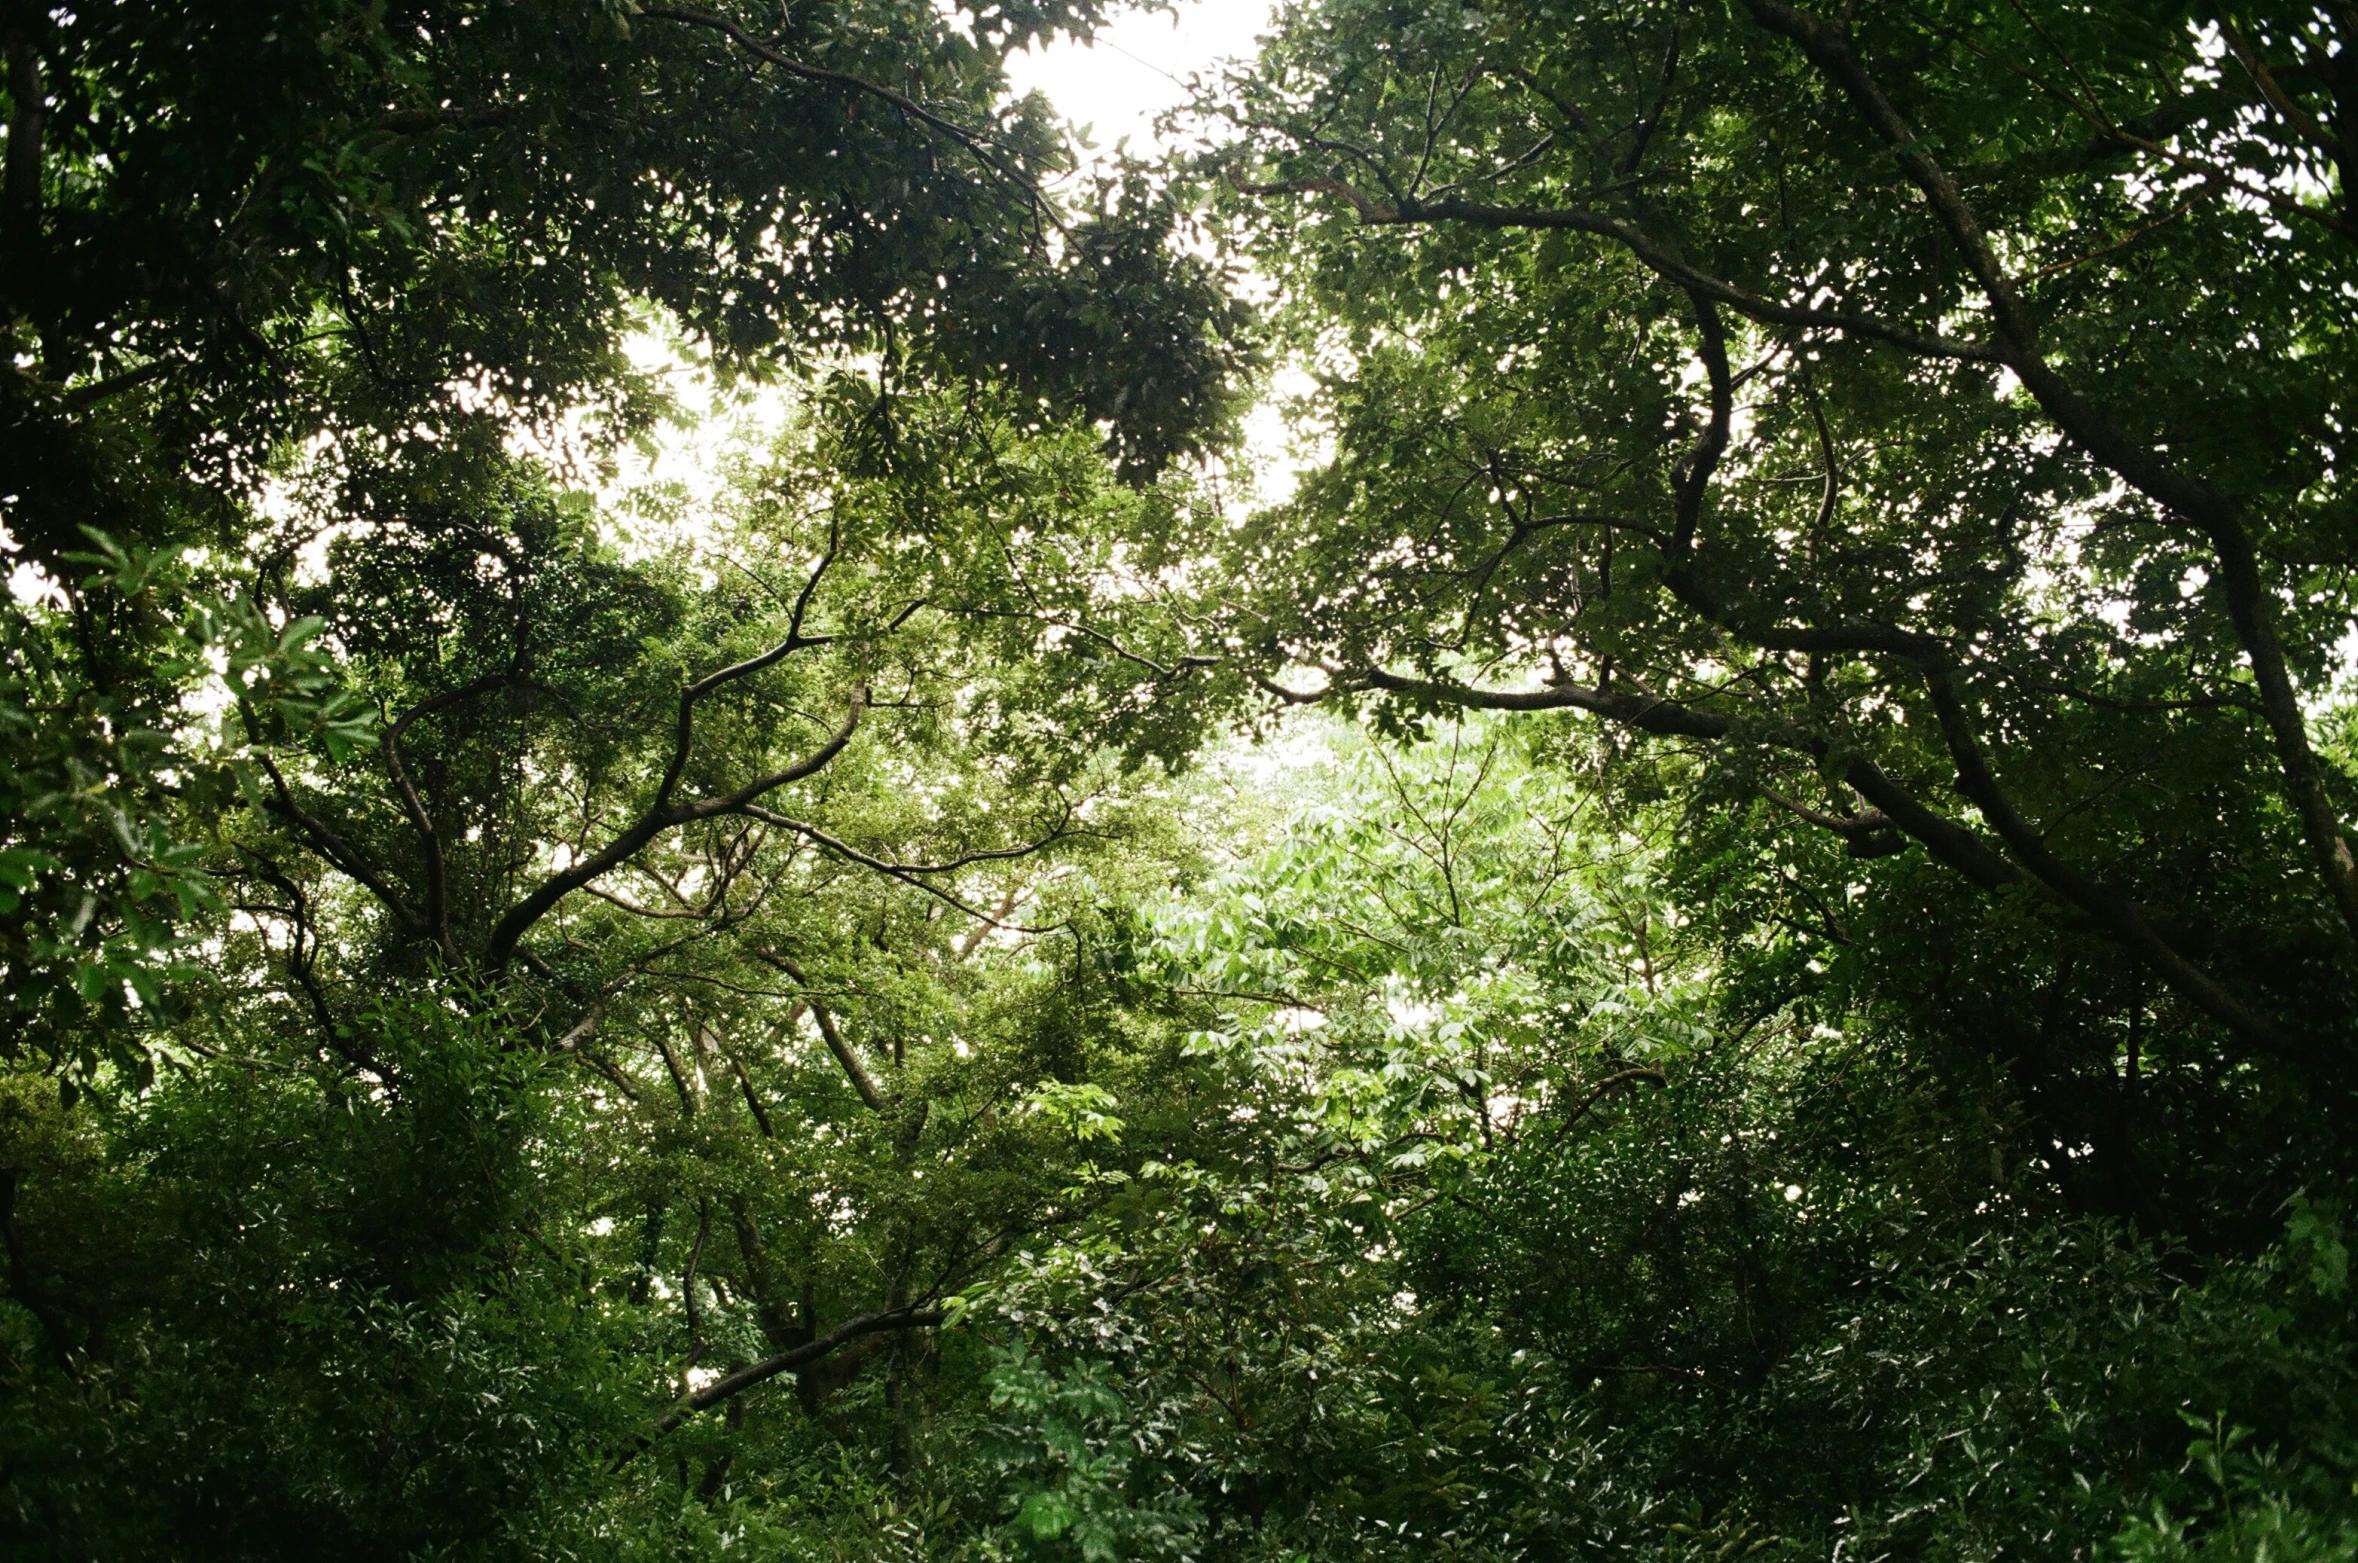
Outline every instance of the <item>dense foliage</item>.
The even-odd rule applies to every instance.
[[[1602,1559],[2358,1559],[2358,1331],[2348,1249],[2358,952],[2351,504],[2338,481],[2358,232],[2358,15],[2345,5],[1600,3],[1313,0],[1279,9],[1259,58],[1199,87],[1187,151],[1087,172],[1044,101],[1007,92],[1008,51],[1101,24],[1098,3],[0,4],[0,550],[0,1541],[23,1558]],[[1299,370],[1300,482],[1262,503],[1236,457],[1237,417],[1278,359]],[[660,441],[696,452],[694,482],[651,476]]]

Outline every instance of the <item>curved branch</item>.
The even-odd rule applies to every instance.
[[[1081,636],[1105,647],[1118,659],[1144,668],[1158,680],[1167,681],[1189,671],[1222,665],[1226,658],[1199,654],[1183,654],[1168,664],[1132,649],[1110,634],[1084,623],[1014,610],[968,606],[951,611],[978,617],[1021,619]]]
[[[836,85],[883,100],[901,112],[949,138],[992,171],[1019,187],[1038,209],[1046,206],[1035,183],[994,149],[987,138],[896,90],[851,74],[798,61],[724,17],[682,6],[652,5],[641,7],[637,14],[649,18],[676,21],[716,32],[741,48],[790,75],[806,81]]]
[[[990,926],[1035,936],[1056,932],[1063,924],[1037,927],[1006,922],[968,904],[929,882],[927,876],[944,873],[967,862],[1023,856],[1041,849],[1062,837],[1054,836],[1024,847],[983,851],[943,865],[900,864],[875,857],[809,824],[748,802],[732,811],[800,834],[829,851],[862,866],[895,878]]]
[[[1871,807],[1851,816],[1838,816],[1810,807],[1772,788],[1762,786],[1757,789],[1765,800],[1811,824],[1845,837],[1855,847],[1877,836],[1886,835],[1897,830],[1896,821],[1879,809]]]
[[[1930,808],[1861,754],[1843,761],[1841,777],[1874,807],[1860,822],[1820,821],[1849,835],[1875,816],[1923,844],[1932,855],[1987,891],[2023,887],[2088,914],[2119,942],[2153,964],[2189,1000],[2241,1038],[2276,1056],[2313,1068],[2322,1062],[2314,1051],[2245,1006],[2205,971],[2181,954],[2128,901],[2058,859],[2014,811],[1986,767],[1941,672],[1927,677],[1962,791],[2022,861],[2021,866],[1992,850],[1977,834]],[[1516,710],[1583,709],[1656,733],[1711,739],[1727,737],[1735,721],[1647,694],[1609,694],[1567,685],[1529,693],[1491,692],[1372,671],[1359,676],[1366,686],[1472,708]],[[1804,734],[1770,735],[1771,742],[1825,759],[1829,746]]]
[[[1657,1088],[1667,1089],[1667,1082],[1664,1072],[1656,1066],[1640,1066],[1624,1069],[1606,1077],[1590,1090],[1579,1104],[1557,1124],[1558,1129],[1570,1127],[1599,1102],[1608,1091],[1616,1086],[1649,1079]]]
[[[1733,409],[1733,389],[1723,326],[1715,302],[1706,294],[1690,287],[1688,292],[1696,308],[1701,351],[1710,393],[1710,415],[1705,429],[1674,475],[1675,520],[1668,547],[1675,568],[1682,570],[1689,559],[1709,485],[1729,444]]]
[[[1063,816],[1049,832],[1036,840],[1005,848],[971,850],[939,863],[912,863],[889,861],[864,853],[815,826],[769,809],[760,810],[756,817],[769,824],[796,832],[817,844],[872,869],[895,877],[945,875],[976,863],[1011,860],[1033,855],[1075,834],[1067,829],[1073,812],[1068,801]]]
[[[1926,684],[1939,725],[1956,766],[1959,788],[2022,861],[2047,884],[2110,931],[2117,940],[2153,964],[2178,991],[2236,1035],[2281,1058],[2313,1069],[2322,1062],[2315,1050],[2248,1009],[2213,978],[2175,949],[2125,897],[2062,860],[2017,812],[1991,772],[1957,692],[1955,673],[1945,669],[1926,669]]]
[[[845,1345],[879,1333],[935,1326],[945,1317],[940,1309],[900,1308],[859,1316],[800,1346],[744,1366],[685,1397],[678,1408],[657,1419],[617,1460],[617,1467],[624,1465],[688,1418],[775,1377],[823,1359]]]
[[[1760,323],[1799,329],[1825,329],[1888,343],[1923,357],[1990,363],[2002,362],[1998,349],[1988,344],[1968,343],[1854,311],[1826,310],[1780,303],[1699,270],[1635,225],[1583,208],[1552,208],[1473,202],[1459,199],[1403,200],[1395,205],[1374,200],[1338,179],[1314,178],[1258,183],[1232,182],[1245,195],[1332,194],[1347,200],[1365,223],[1377,226],[1404,226],[1449,221],[1487,228],[1574,231],[1612,240],[1664,280]]]
[[[255,757],[274,788],[273,810],[297,825],[330,864],[369,890],[392,912],[407,934],[430,936],[430,926],[384,874],[375,868],[362,853],[299,803],[272,759],[264,752]]]
[[[1961,251],[1992,307],[2000,357],[2061,431],[2126,483],[2204,531],[2218,559],[2231,619],[2253,672],[2278,754],[2287,794],[2299,816],[2317,868],[2351,935],[2358,938],[2358,864],[2325,787],[2273,618],[2270,594],[2239,506],[2205,479],[2183,471],[2148,443],[2133,437],[2087,400],[2046,361],[2032,317],[1963,193],[1852,50],[1845,29],[1780,0],[1744,0],[1760,25],[1790,40],[1844,92],[1923,194],[1942,227]]]
[[[501,917],[487,941],[483,964],[492,974],[504,970],[524,934],[566,896],[620,866],[663,831],[674,826],[731,813],[752,812],[747,806],[761,794],[816,773],[837,758],[863,720],[868,691],[864,685],[854,691],[845,723],[826,743],[805,759],[725,795],[680,806],[665,801],[686,759],[679,747],[655,803],[602,850],[570,868],[556,872]],[[682,747],[689,741],[689,711],[694,698],[724,680],[769,664],[795,646],[794,636],[771,653],[716,674],[683,691],[679,743]]]
[[[1530,692],[1492,691],[1391,674],[1377,668],[1352,674],[1352,681],[1364,687],[1474,709],[1525,711],[1579,709],[1607,717],[1651,734],[1716,740],[1728,736],[1735,726],[1733,719],[1700,711],[1643,691],[1628,694],[1565,683]]]
[[[2048,887],[1991,848],[1973,831],[1933,810],[1864,756],[1854,756],[1844,765],[1842,779],[1909,836],[1922,843],[1932,855],[1987,892],[2020,887],[2051,895]]]

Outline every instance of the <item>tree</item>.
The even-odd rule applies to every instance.
[[[2347,19],[2340,12],[2119,5],[1867,7],[1827,16],[1772,0],[1730,6],[1302,6],[1215,105],[1235,129],[1216,153],[1259,262],[1290,285],[1335,455],[1235,553],[1227,578],[1275,585],[1232,601],[1226,647],[1265,674],[1293,662],[1322,672],[1291,687],[1444,708],[1583,709],[1689,757],[1682,784],[1747,821],[1717,841],[1795,886],[1780,914],[1831,958],[1854,924],[1922,890],[1912,859],[1941,864],[1943,925],[1991,930],[1992,958],[2055,972],[2068,1008],[2145,1014],[2147,976],[2188,1028],[2321,1081],[2347,1078],[2346,1002],[2358,919],[2337,661],[2349,621],[2342,298],[2352,261],[2340,132]],[[1870,959],[1923,966],[1886,941]]]
[[[1610,764],[1566,775],[1565,717],[1450,721],[1422,746],[1386,746],[1340,725],[1262,809],[1268,834],[1150,912],[1125,951],[1135,1004],[1164,1009],[1208,1069],[1187,1141],[1132,1141],[1103,1207],[977,1289],[966,1319],[998,1335],[991,1462],[1007,1533],[1028,1557],[1089,1556],[1089,1537],[1208,1558],[1820,1557],[1860,1550],[1936,1557],[2347,1554],[2350,1312],[2338,1216],[2296,1197],[2255,1252],[2192,1254],[2087,1213],[2013,1080],[1876,1017],[1805,999],[1761,1014],[1717,971],[1720,931],[1667,894],[1683,806],[1618,804]]]
[[[1005,102],[1005,52],[1097,21],[1099,7],[326,6],[7,11],[5,234],[0,234],[0,490],[13,569],[0,841],[11,1081],[36,1082],[5,1153],[12,1379],[29,1410],[11,1432],[53,1545],[204,1532],[231,1549],[264,1544],[252,1515],[327,1514],[353,1551],[485,1542],[579,1474],[532,1458],[554,1437],[604,1470],[699,1411],[792,1370],[816,1411],[884,1338],[916,1330],[1040,1203],[992,1097],[936,1122],[959,1004],[994,1005],[985,936],[1048,937],[1039,871],[1121,828],[1114,753],[1171,751],[1199,718],[1100,709],[1097,669],[1059,652],[1033,598],[1091,594],[1091,571],[1187,497],[1158,476],[1219,443],[1247,343],[1213,269],[1179,252],[1174,208],[1136,178],[1059,198],[1065,147],[1039,101]],[[680,414],[633,354],[651,342],[792,405],[783,443],[748,453],[724,514],[662,517],[715,540],[630,552],[592,494],[630,442]],[[220,1453],[111,1517],[76,1505],[135,1469],[106,1455],[190,1436]],[[622,1228],[622,1306],[579,1264],[584,1224],[543,1219],[587,1206]],[[224,1301],[276,1267],[296,1308],[237,1319]],[[838,1133],[840,1168],[780,1175]],[[917,1182],[982,1143],[981,1171]],[[90,1168],[121,1172],[87,1223]],[[151,1344],[178,1364],[151,1377],[133,1362]],[[521,1343],[562,1315],[551,1356]]]
[[[343,748],[370,737],[294,626],[295,578],[332,535],[407,531],[452,567],[524,571],[560,497],[666,416],[666,394],[626,351],[633,332],[683,332],[723,381],[809,375],[866,355],[877,391],[868,413],[886,454],[898,401],[943,384],[995,387],[995,417],[1029,427],[1093,424],[1138,481],[1218,437],[1243,344],[1213,275],[1169,243],[1175,213],[1135,182],[1076,217],[1044,189],[1065,155],[1041,103],[1003,103],[1003,53],[1056,30],[1094,26],[1096,5],[988,7],[965,15],[894,5],[796,9],[777,32],[758,7],[329,5],[8,10],[4,234],[0,232],[0,503],[22,592],[8,608],[11,651],[33,669],[5,716],[29,760],[5,796],[11,1003],[35,1045],[94,1057],[78,1005],[114,1008],[195,910],[180,854],[246,786],[295,820],[305,808],[274,772],[269,746],[299,740]],[[448,683],[425,675],[386,710],[396,757],[408,724],[529,681],[537,647],[514,625],[499,645],[447,646]],[[391,897],[401,929],[459,956],[438,904],[438,830],[412,809],[427,879]],[[191,742],[175,707],[206,680],[224,657],[244,726],[219,745]],[[468,957],[504,970],[532,906]],[[309,845],[385,892],[387,875],[313,831]],[[106,818],[58,802],[93,785],[115,793]],[[356,586],[331,572],[315,599],[340,603]],[[548,459],[513,448],[529,432]]]
[[[26,1557],[1177,1559],[2062,1560],[2347,1562],[2358,1545],[2344,856],[2354,714],[2341,689],[2342,12],[1857,5],[1837,25],[1770,0],[1495,10],[1334,1],[1288,9],[1264,59],[1215,87],[1209,163],[1120,172],[1057,201],[1063,155],[1042,105],[1004,102],[1003,53],[1098,8],[644,4],[0,10],[4,168],[0,745],[0,1532]],[[1216,459],[1254,347],[1223,267],[1192,253],[1209,211],[1276,281],[1279,336],[1321,377],[1298,411],[1324,452],[1286,502],[1244,514]],[[713,389],[696,483],[633,477],[628,441],[693,417],[663,389],[680,372]]]

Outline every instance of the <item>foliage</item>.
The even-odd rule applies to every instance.
[[[1294,348],[1317,380],[1302,409],[1334,456],[1231,539],[1208,641],[1303,690],[1388,703],[1402,720],[1451,708],[1583,709],[1642,737],[1668,786],[1708,807],[1694,864],[1830,964],[1920,1013],[1926,988],[1995,983],[2029,963],[2046,975],[2012,989],[2080,1015],[2169,1003],[2151,1041],[2188,1059],[2217,1048],[2343,1079],[2358,886],[2344,832],[2352,785],[2338,731],[2350,511],[2338,473],[2351,247],[2335,92],[2349,19],[2303,8],[1988,4],[1801,9],[1784,1],[1468,6],[1345,0],[1291,7],[1261,60],[1205,102],[1241,243],[1289,292]],[[1969,1028],[2005,1054],[2043,1022],[2025,1001],[1978,1009]],[[1936,941],[1875,937],[1933,918]]]
[[[1200,156],[1083,179],[1045,104],[1007,96],[1007,51],[1098,25],[1098,3],[288,4],[0,9],[0,554],[0,1534],[25,1558],[1038,1560],[2163,1563],[2358,1559],[2358,1296],[2349,1281],[2353,733],[2341,438],[2348,245],[2347,8],[1729,3],[1310,0],[1281,9],[1260,59],[1203,88]],[[1282,502],[1243,511],[1223,458],[1265,342],[1312,374],[1295,423],[1314,459]],[[649,478],[655,440],[693,438],[691,479]],[[1244,262],[1277,285],[1263,325],[1240,301]]]
[[[0,759],[0,947],[10,1055],[29,1047],[88,1076],[101,1057],[145,1071],[122,1031],[125,1007],[164,1004],[166,980],[195,974],[175,957],[189,926],[223,907],[200,842],[176,839],[181,817],[220,809],[260,784],[252,746],[266,737],[315,742],[339,762],[376,739],[332,659],[311,645],[322,625],[316,618],[275,622],[249,590],[187,568],[172,550],[134,552],[92,531],[75,620],[39,606],[0,618],[12,672],[0,678],[0,726],[9,737]],[[140,640],[153,658],[143,679],[105,679],[106,652],[89,648],[119,638]],[[188,704],[218,693],[235,724],[206,724]]]

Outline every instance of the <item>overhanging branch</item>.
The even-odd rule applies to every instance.
[[[1236,181],[1233,188],[1246,195],[1329,194],[1343,198],[1370,226],[1405,226],[1452,222],[1500,230],[1572,231],[1612,240],[1660,278],[1757,322],[1794,329],[1834,331],[1895,345],[1921,357],[1990,363],[2003,361],[1990,344],[1965,342],[1857,311],[1821,309],[1776,301],[1699,270],[1636,225],[1586,209],[1494,204],[1457,199],[1377,201],[1337,178],[1308,178],[1259,183]]]

